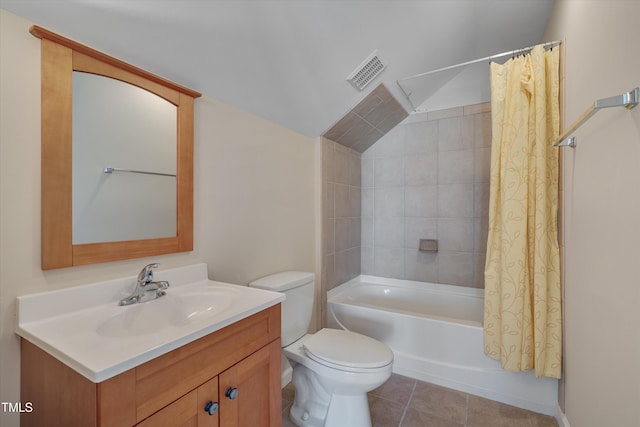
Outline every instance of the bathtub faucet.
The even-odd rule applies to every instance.
[[[157,263],[153,263],[145,266],[138,275],[137,280],[136,287],[133,292],[129,297],[122,299],[119,303],[120,306],[124,306],[148,301],[156,299],[165,295],[165,291],[170,285],[168,281],[153,281],[153,269],[157,268],[160,265]]]

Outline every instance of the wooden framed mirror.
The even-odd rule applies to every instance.
[[[42,256],[41,265],[43,270],[166,254],[193,250],[193,135],[194,101],[200,94],[88,47],[37,26],[32,26],[30,33],[41,39],[42,71],[42,110],[41,114],[42,134],[42,219]],[[114,241],[103,241],[74,243],[72,165],[73,141],[72,123],[73,111],[73,72],[81,72],[116,80],[145,90],[173,104],[176,112],[175,135],[176,144],[175,161],[175,200],[175,235],[143,238],[120,238]],[[153,209],[149,209],[148,218],[153,219]]]

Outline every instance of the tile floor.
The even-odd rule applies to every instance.
[[[399,375],[395,374],[383,385],[369,394],[369,403],[374,427],[558,427],[555,418],[500,403]],[[289,411],[294,395],[293,385],[289,384],[282,391],[282,427],[294,427],[289,418]]]

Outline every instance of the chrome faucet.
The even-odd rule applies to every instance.
[[[165,290],[171,285],[166,281],[153,281],[153,269],[157,268],[160,264],[156,263],[152,263],[145,266],[138,275],[137,280],[136,287],[131,295],[119,302],[119,306],[124,306],[153,300],[163,296],[166,294]]]

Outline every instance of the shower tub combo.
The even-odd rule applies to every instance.
[[[414,378],[548,415],[555,415],[557,406],[557,380],[549,378],[536,378],[533,372],[508,372],[501,369],[498,362],[486,356],[483,351],[482,323],[483,319],[483,290],[479,289],[376,277],[362,275],[333,289],[328,294],[328,327],[340,327],[372,337],[385,343],[393,350],[394,356],[393,372]]]

